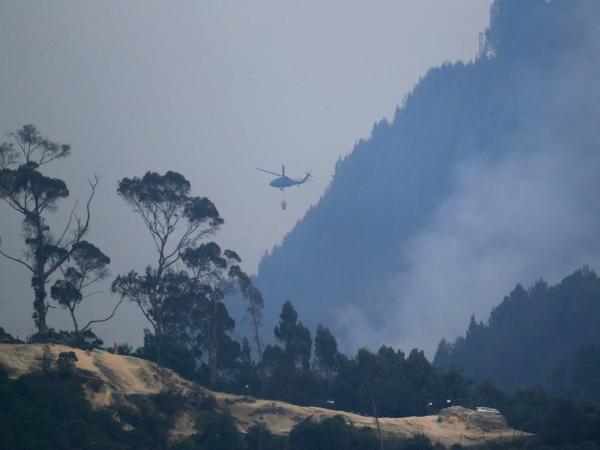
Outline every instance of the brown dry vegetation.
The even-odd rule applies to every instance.
[[[54,362],[60,353],[73,351],[78,358],[77,367],[100,382],[96,389],[86,389],[88,399],[96,408],[118,403],[127,403],[132,396],[147,395],[171,392],[187,396],[214,396],[219,408],[228,411],[235,419],[241,431],[245,431],[254,424],[262,422],[275,434],[285,435],[297,424],[309,420],[319,421],[325,418],[340,415],[355,425],[376,428],[376,420],[372,417],[317,407],[303,407],[279,401],[265,400],[211,391],[186,380],[169,370],[162,368],[151,362],[138,358],[113,354],[99,350],[86,351],[55,344],[0,344],[0,363],[8,369],[10,377],[15,378],[33,371],[41,369],[44,353],[51,354]],[[392,437],[410,437],[422,433],[434,442],[441,442],[447,445],[458,443],[465,445],[480,443],[485,440],[508,439],[525,434],[509,428],[503,418],[458,407],[445,409],[439,416],[392,418],[379,418],[382,434]],[[193,411],[181,411],[172,431],[173,438],[184,437],[194,433]]]

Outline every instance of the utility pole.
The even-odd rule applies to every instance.
[[[380,450],[383,450],[383,439],[381,431],[380,424],[378,417],[376,405],[374,399],[372,399],[372,405],[373,413],[375,418],[378,434],[378,435],[380,442]]]

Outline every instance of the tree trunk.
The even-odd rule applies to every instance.
[[[217,382],[218,378],[218,356],[217,323],[217,301],[213,299],[213,317],[211,326],[210,341],[211,339],[210,347],[209,358],[210,380],[211,386],[215,386]]]
[[[47,309],[45,302],[46,295],[45,284],[44,280],[35,274],[32,278],[32,284],[34,291],[34,313],[33,315],[34,321],[39,333],[46,333],[47,331],[46,317]]]
[[[218,380],[218,378],[217,353],[216,348],[213,348],[211,352],[209,364],[210,370],[210,381],[211,387],[215,387]]]
[[[75,305],[74,303],[72,307],[69,304],[69,308],[70,314],[71,315],[74,326],[74,331],[76,336],[79,336],[79,329],[77,321],[74,313]]]
[[[45,244],[44,233],[43,220],[40,214],[39,209],[38,199],[35,197],[35,208],[34,213],[31,217],[31,221],[35,228],[34,270],[32,280],[32,286],[34,290],[34,312],[33,317],[39,333],[47,333],[46,314],[48,309],[46,305],[45,300],[47,295],[45,287],[46,279],[45,270],[46,258],[44,244]]]
[[[259,327],[259,322],[256,311],[253,307],[251,310],[255,336],[255,341],[257,346],[257,350],[259,361],[260,374],[261,382],[261,394],[262,398],[265,398],[266,380],[266,376],[264,366],[262,362],[262,346],[260,338]]]
[[[155,328],[155,336],[157,348],[157,358],[156,362],[159,366],[162,362],[162,326],[161,328],[162,322],[162,318],[159,314],[159,317],[160,321]]]
[[[43,245],[43,233],[41,225],[38,220],[36,242],[36,247],[34,257],[34,271],[32,279],[32,285],[34,292],[34,312],[33,317],[39,333],[46,333],[47,329],[46,318],[47,308],[45,300],[47,295],[45,287],[45,257]]]
[[[157,349],[157,364],[161,365],[162,359],[162,338],[163,322],[162,309],[164,306],[164,301],[159,304],[158,291],[161,286],[164,268],[164,259],[163,255],[164,247],[163,243],[160,254],[156,277],[156,284],[152,290],[150,301],[154,309],[157,310],[157,317],[155,329],[155,334]]]

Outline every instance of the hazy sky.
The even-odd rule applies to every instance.
[[[117,179],[142,174],[146,171],[178,170],[191,181],[194,193],[212,198],[226,222],[216,240],[241,254],[246,270],[254,272],[262,254],[282,238],[328,185],[337,157],[350,151],[357,139],[368,136],[374,122],[390,115],[426,69],[446,61],[470,60],[477,52],[477,34],[487,26],[490,0],[280,1],[31,1],[0,2],[0,134],[33,122],[50,138],[72,144],[73,155],[54,165],[51,172],[66,179],[72,193],[54,219],[61,224],[76,198],[85,198],[88,178],[96,172],[102,177],[94,207],[93,228],[89,238],[112,258],[111,275],[142,268],[154,259],[151,241],[141,222],[115,194]],[[32,295],[28,274],[16,265],[0,259],[0,325],[22,337],[31,332]],[[123,308],[115,321],[96,329],[107,341],[122,340],[139,343],[143,319],[131,306]],[[255,171],[255,167],[277,170],[285,162],[289,175],[298,176],[312,168],[313,183],[287,193],[288,210],[280,210],[281,193],[268,186],[269,176]],[[4,249],[17,255],[22,245],[18,218],[4,206],[0,206],[0,232]],[[106,293],[92,298],[84,316],[102,314],[116,300]],[[67,313],[52,310],[48,318],[55,327],[68,327]]]

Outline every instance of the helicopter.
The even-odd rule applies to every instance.
[[[298,186],[307,182],[311,175],[310,171],[306,173],[305,177],[301,179],[292,179],[285,175],[285,165],[282,165],[281,174],[274,172],[258,168],[257,170],[279,177],[271,181],[270,186],[277,188],[281,190],[294,186]]]
[[[271,171],[259,168],[257,170],[279,177],[270,182],[270,186],[277,188],[281,190],[283,194],[283,199],[281,203],[281,207],[285,210],[287,205],[285,198],[285,194],[284,189],[294,186],[298,186],[305,183],[310,179],[311,175],[310,171],[301,179],[294,179],[286,176],[285,171],[285,165],[282,165],[281,173],[278,173]]]

